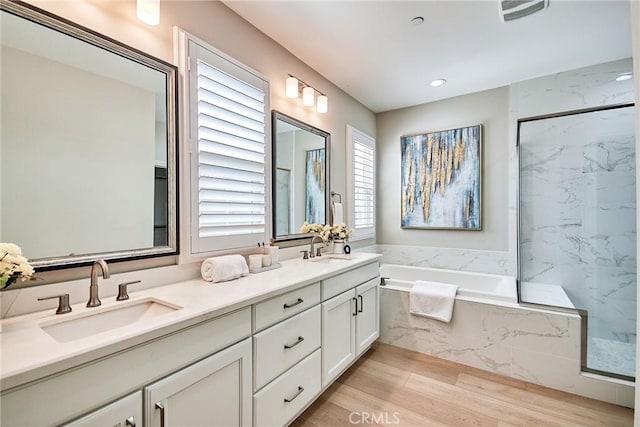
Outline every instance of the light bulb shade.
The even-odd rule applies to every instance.
[[[302,101],[303,105],[308,106],[313,106],[314,104],[314,89],[308,86],[303,89],[303,96]]]
[[[137,0],[137,16],[140,21],[149,25],[159,25],[160,19],[160,0]]]
[[[327,96],[323,95],[319,95],[317,99],[317,112],[320,113],[326,113],[328,110],[328,100]]]
[[[291,98],[293,99],[298,97],[298,79],[292,76],[291,76],[286,79],[286,87],[285,89],[286,97]]]

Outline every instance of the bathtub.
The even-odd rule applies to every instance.
[[[392,264],[382,264],[380,268],[381,276],[384,280],[382,286],[388,289],[409,292],[416,280],[430,281],[458,285],[456,299],[483,303],[487,304],[510,305],[518,303],[515,277],[441,269],[420,267]]]

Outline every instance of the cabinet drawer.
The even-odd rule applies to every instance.
[[[259,331],[282,320],[286,319],[315,305],[320,302],[320,282],[280,295],[268,300],[254,305],[254,332]]]
[[[324,301],[369,280],[374,278],[379,275],[379,264],[375,262],[329,278],[322,281],[322,300]]]
[[[321,371],[321,350],[319,349],[313,353],[270,384],[254,395],[254,426],[283,426],[289,422],[317,396],[321,389],[320,379]]]
[[[254,389],[257,390],[321,346],[321,309],[319,305],[310,309],[259,333],[254,336],[254,364],[255,368]]]

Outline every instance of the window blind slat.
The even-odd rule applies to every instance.
[[[356,231],[361,230],[370,230],[368,235],[372,235],[374,231],[374,187],[375,183],[374,176],[374,152],[373,141],[368,141],[360,138],[354,134],[352,137],[352,161],[353,209],[354,227]]]
[[[197,66],[197,105],[198,205],[198,234],[202,239],[227,236],[248,236],[265,233],[265,123],[266,117],[265,92],[199,59]]]

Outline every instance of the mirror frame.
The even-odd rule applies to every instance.
[[[177,67],[139,50],[61,17],[29,4],[14,0],[0,0],[0,11],[6,12],[87,43],[165,74],[166,78],[167,144],[167,182],[168,192],[167,196],[168,234],[167,246],[163,246],[144,249],[126,249],[108,252],[87,254],[76,256],[59,256],[29,260],[30,264],[39,271],[44,271],[88,265],[98,259],[102,259],[114,262],[163,256],[178,254],[177,172],[177,157],[178,143],[177,120],[178,114]]]
[[[275,176],[277,156],[277,150],[275,144],[277,144],[277,119],[303,130],[317,135],[325,139],[325,224],[329,223],[331,200],[330,193],[330,181],[331,135],[327,132],[312,126],[276,110],[272,110],[272,173]],[[304,239],[308,239],[309,235],[305,233],[296,233],[280,236],[276,236],[276,222],[275,207],[272,210],[272,239],[276,242],[284,242]],[[276,192],[277,186],[272,184],[272,206],[276,207],[277,196]],[[272,183],[276,182],[272,175]]]

